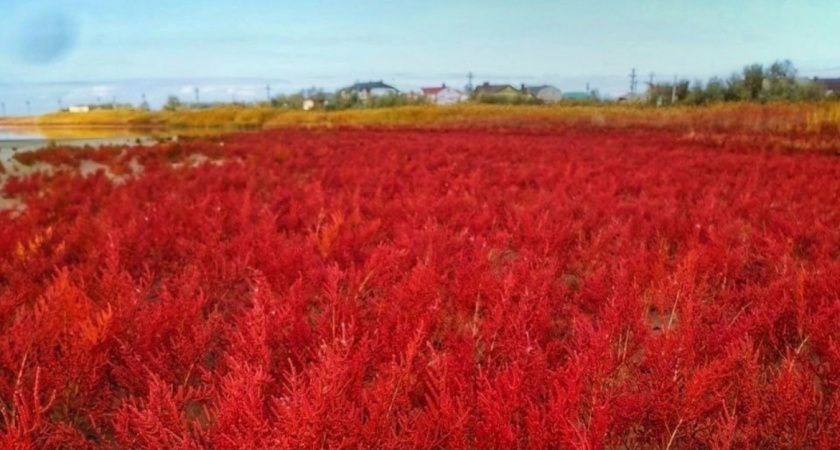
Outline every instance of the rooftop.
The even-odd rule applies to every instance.
[[[442,86],[436,87],[425,87],[421,88],[422,91],[424,95],[436,95],[448,87],[444,84],[440,85]]]
[[[475,93],[494,94],[504,90],[508,88],[516,90],[514,87],[508,84],[496,85],[492,85],[487,82],[484,83],[475,87]]]
[[[575,92],[569,92],[563,93],[562,98],[566,100],[585,100],[591,98],[590,94],[582,91],[577,91]]]
[[[385,83],[381,80],[377,81],[358,82],[344,89],[348,91],[369,91],[375,89],[391,89],[397,91],[397,89],[392,86]]]
[[[835,91],[840,91],[840,78],[824,78],[826,79],[815,78],[814,81],[823,85],[826,90]]]

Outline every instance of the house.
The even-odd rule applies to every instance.
[[[90,111],[90,107],[86,105],[81,105],[77,106],[70,106],[67,110],[71,113],[87,113]]]
[[[520,97],[528,94],[521,91],[508,84],[498,85],[492,85],[486,82],[476,87],[473,94],[477,97],[496,97],[512,99]]]
[[[443,84],[439,87],[430,87],[422,88],[422,95],[430,102],[439,105],[447,105],[457,103],[465,99],[465,95],[461,92],[450,87],[446,86],[446,84]]]
[[[397,89],[387,84],[380,80],[381,81],[358,82],[348,87],[341,89],[338,94],[341,98],[348,98],[356,94],[360,100],[367,100],[376,97],[390,95],[395,95],[399,93]]]
[[[840,96],[840,78],[824,79],[814,78],[814,82],[822,86],[825,90],[826,95],[833,95]]]
[[[544,102],[549,103],[557,102],[563,100],[563,94],[561,90],[549,85],[544,85],[538,86],[525,87],[525,90],[533,97]]]

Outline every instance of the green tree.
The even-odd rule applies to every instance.
[[[179,110],[183,107],[182,103],[178,97],[173,95],[171,95],[167,98],[167,102],[164,104],[163,109],[169,111],[174,111]]]
[[[688,91],[686,99],[686,103],[694,105],[702,105],[708,102],[707,98],[707,94],[701,81],[696,79]]]
[[[791,100],[800,101],[818,101],[826,98],[826,94],[825,87],[820,83],[813,81],[809,81],[803,84],[797,84],[796,96]]]
[[[742,93],[744,89],[744,80],[739,73],[733,73],[726,81],[725,97],[725,101],[735,101],[742,100]]]
[[[722,102],[726,100],[726,86],[724,81],[717,77],[712,77],[706,85],[705,94],[707,104],[708,103],[713,103]]]
[[[765,75],[763,66],[760,64],[747,65],[743,70],[743,84],[739,94],[740,100],[753,101],[760,100],[764,82]]]
[[[764,96],[769,100],[794,100],[797,96],[797,89],[795,77],[796,70],[788,59],[784,61],[777,61],[772,64],[765,73],[765,82],[763,86],[765,89]]]

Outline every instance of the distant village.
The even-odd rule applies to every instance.
[[[673,79],[673,82],[656,82],[651,74],[645,88],[638,89],[639,82],[635,68],[630,75],[630,88],[627,94],[611,99],[602,99],[597,90],[587,85],[585,90],[565,92],[553,85],[495,84],[486,81],[473,85],[472,73],[468,77],[468,83],[461,89],[445,84],[423,87],[418,91],[403,92],[382,80],[357,82],[333,92],[314,87],[292,94],[271,95],[271,87],[267,85],[265,99],[257,101],[201,102],[199,87],[194,88],[194,101],[184,101],[172,94],[161,108],[170,111],[200,109],[228,106],[249,107],[268,107],[310,110],[338,110],[360,108],[378,108],[419,104],[450,105],[466,102],[496,104],[532,104],[616,102],[657,106],[670,105],[701,105],[727,101],[754,102],[777,101],[818,101],[827,99],[840,100],[840,78],[809,78],[797,76],[797,70],[790,61],[777,61],[768,67],[757,64],[745,66],[742,72],[736,72],[726,79],[714,77],[705,82]],[[98,103],[94,105],[73,105],[59,110],[82,114],[97,109],[137,109],[133,104],[118,104],[115,100],[110,103]],[[150,110],[144,93],[138,109]]]
[[[194,102],[171,95],[163,106],[163,110],[175,110],[202,109],[223,106],[265,106],[307,110],[320,109],[336,110],[341,109],[386,107],[416,104],[449,105],[466,102],[514,104],[531,104],[554,103],[563,101],[574,102],[599,101],[597,90],[564,92],[556,87],[549,85],[526,86],[522,84],[518,87],[508,84],[493,84],[486,82],[474,86],[470,83],[460,90],[444,83],[437,86],[422,87],[419,91],[403,92],[380,79],[376,81],[357,82],[331,93],[319,88],[305,89],[295,94],[287,94],[271,95],[270,86],[266,86],[267,96],[262,100],[251,102],[237,101],[233,98],[231,102],[200,102],[199,91],[196,87]],[[150,109],[144,93],[138,107],[129,104],[101,103],[86,105],[72,105],[60,110],[73,113],[83,113],[98,109]]]
[[[593,91],[581,92],[563,92],[558,88],[549,85],[529,86],[522,84],[517,88],[509,84],[492,84],[487,81],[474,87],[470,82],[462,91],[442,83],[440,86],[424,87],[418,92],[401,93],[398,89],[381,81],[358,82],[338,91],[337,96],[343,99],[354,99],[364,102],[383,97],[404,95],[408,100],[418,100],[437,105],[449,105],[461,102],[472,101],[478,101],[508,103],[552,103],[567,100],[585,100],[597,98],[597,93]]]
[[[699,82],[691,83],[687,80],[676,80],[672,83],[655,83],[652,76],[645,89],[638,92],[635,69],[631,75],[632,79],[629,92],[609,101],[621,103],[649,104],[659,106],[666,104],[702,104],[727,101],[768,101],[772,100],[811,101],[826,99],[837,99],[840,95],[840,78],[827,79],[798,77],[789,62],[778,62],[766,69],[756,65],[745,67],[743,76],[735,74],[727,80],[713,78],[704,84]],[[585,91],[564,92],[558,88],[550,85],[527,86],[523,83],[518,87],[508,84],[493,84],[486,82],[473,86],[471,82],[462,91],[444,84],[421,88],[420,92],[402,93],[394,87],[381,81],[359,82],[338,91],[333,101],[348,101],[352,103],[373,104],[381,103],[382,99],[404,98],[408,101],[419,101],[439,105],[448,105],[465,102],[516,104],[546,104],[562,102],[595,102],[606,101],[599,96],[598,91],[587,86]],[[329,102],[331,97],[309,95],[303,102],[302,109],[313,109],[323,102]]]

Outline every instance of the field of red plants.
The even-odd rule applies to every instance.
[[[826,153],[772,151],[760,139],[689,139],[665,129],[467,128],[453,129],[383,129],[283,130],[165,143],[150,148],[52,149],[17,156],[20,162],[53,165],[53,172],[7,179],[2,194],[22,201],[25,208],[0,210],[0,448],[449,448],[714,449],[737,448],[839,448],[840,428],[840,158]],[[81,171],[91,160],[103,171]]]

